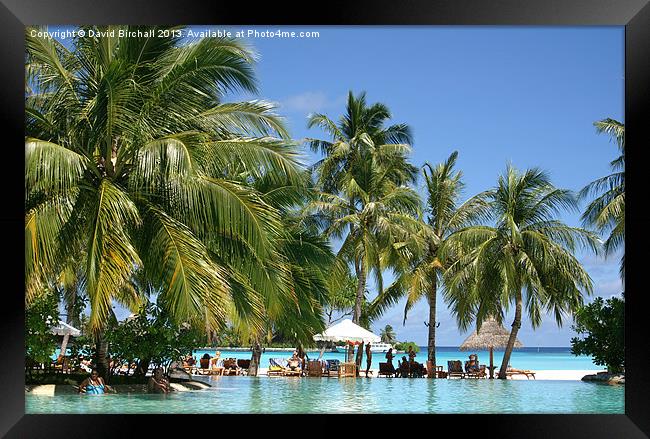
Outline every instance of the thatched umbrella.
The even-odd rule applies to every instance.
[[[492,380],[494,367],[493,362],[493,349],[501,349],[506,347],[511,333],[494,319],[490,317],[483,322],[480,329],[480,333],[474,331],[461,345],[459,349],[463,351],[490,350],[490,377]],[[524,345],[516,338],[514,348],[520,348]]]

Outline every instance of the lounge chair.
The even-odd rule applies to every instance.
[[[527,379],[531,379],[530,378],[531,375],[535,380],[535,372],[529,370],[525,370],[510,368],[509,367],[506,371],[506,377],[511,377],[515,375],[525,375]]]
[[[282,376],[286,365],[286,360],[281,358],[272,358],[268,360],[270,364],[266,374],[269,376]]]
[[[341,377],[355,377],[357,376],[356,369],[356,363],[352,362],[348,363],[347,362],[345,363],[341,363],[338,370],[338,376]]]
[[[240,369],[237,364],[237,359],[233,358],[227,358],[229,359],[224,359],[222,364],[224,369],[223,375],[239,375],[240,373]]]
[[[322,377],[323,373],[323,363],[319,360],[310,360],[307,364],[307,376],[312,377]]]
[[[470,378],[485,378],[487,377],[486,370],[486,365],[478,365],[478,369],[471,369],[467,367],[468,365],[466,361],[466,370],[465,377]]]
[[[393,377],[396,372],[395,367],[386,362],[382,363],[380,361],[379,366],[378,377],[380,376]]]
[[[239,373],[243,375],[247,375],[248,374],[248,370],[250,367],[251,360],[249,359],[238,359],[237,362],[237,366],[239,370]]]
[[[324,371],[323,375],[328,376],[338,376],[338,372],[340,365],[340,360],[336,359],[326,360],[325,370]]]
[[[464,378],[466,374],[463,370],[462,366],[462,362],[459,360],[451,360],[449,361],[448,362],[448,378]]]

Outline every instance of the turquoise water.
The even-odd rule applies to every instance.
[[[569,347],[536,347],[534,348],[521,348],[512,352],[510,363],[513,367],[521,369],[540,370],[603,370],[603,367],[595,365],[590,357],[571,355]],[[436,352],[436,363],[443,366],[447,371],[447,360],[468,360],[469,353],[477,353],[481,364],[489,364],[489,351],[460,352],[457,347],[437,347]],[[291,351],[273,352],[268,351],[262,354],[261,367],[269,367],[269,358],[287,358],[291,356]],[[231,358],[251,359],[251,352],[242,352],[221,350],[221,358]],[[386,362],[384,353],[373,353],[371,369],[379,369],[378,362]],[[335,359],[344,360],[345,353],[324,352],[323,359]],[[415,360],[421,363],[425,363],[427,359],[427,348],[422,346]],[[196,350],[193,355],[198,360],[203,354],[207,353],[214,357],[215,349],[209,350]],[[499,368],[503,355],[503,351],[494,351],[494,364]],[[308,352],[309,359],[317,359],[320,352]],[[397,367],[397,360],[407,354],[396,354],[393,363]],[[363,369],[366,367],[366,360],[364,351]]]
[[[214,386],[209,389],[193,392],[182,392],[165,395],[128,395],[122,394],[37,396],[26,394],[26,413],[99,413],[103,414],[112,413],[490,413],[494,414],[513,413],[574,413],[578,414],[597,413],[624,413],[624,387],[576,381],[465,380],[378,378],[315,378],[225,376],[221,377],[198,377]]]

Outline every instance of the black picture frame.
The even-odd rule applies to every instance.
[[[395,428],[403,429],[418,425],[424,426],[423,434],[440,434],[448,427],[458,435],[531,438],[554,437],[588,438],[601,437],[640,438],[650,436],[650,346],[646,321],[650,295],[641,288],[648,238],[642,231],[650,216],[644,213],[642,202],[646,201],[642,153],[650,144],[650,125],[645,118],[650,101],[650,7],[647,0],[505,0],[488,2],[484,0],[336,1],[316,4],[312,10],[306,2],[298,4],[223,2],[114,0],[99,2],[75,0],[50,1],[40,0],[2,0],[0,4],[1,88],[0,112],[4,121],[2,175],[6,179],[4,189],[5,209],[1,209],[0,220],[6,231],[3,270],[5,283],[2,296],[0,386],[0,434],[9,437],[60,437],[95,436],[130,437],[143,427],[148,435],[171,433],[174,423],[193,435],[216,434],[230,422],[249,433],[259,429],[259,434],[270,434],[271,428],[283,425],[278,434],[308,434],[285,415],[261,415],[252,423],[239,416],[209,415],[202,417],[187,415],[171,418],[160,415],[26,415],[23,366],[24,344],[24,268],[20,253],[24,228],[24,194],[20,184],[20,163],[24,162],[22,145],[24,141],[24,26],[35,24],[163,24],[366,25],[490,25],[579,26],[604,25],[625,26],[625,114],[627,153],[628,204],[626,252],[631,255],[626,262],[626,370],[625,415],[412,415],[419,419],[396,419],[394,415],[370,422],[349,418],[351,429],[338,424],[346,419],[341,416],[325,415],[326,420],[309,418],[320,434],[327,434],[327,426],[337,424],[330,434],[345,435],[367,434],[367,425],[378,423],[384,434]]]

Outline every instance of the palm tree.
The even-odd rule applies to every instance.
[[[322,191],[319,199],[311,203],[309,207],[321,213],[326,227],[326,236],[344,239],[336,258],[353,266],[358,283],[353,314],[353,322],[359,324],[361,318],[368,273],[374,273],[379,291],[384,290],[381,273],[385,266],[382,262],[382,252],[395,242],[394,237],[415,221],[413,217],[419,206],[419,197],[407,184],[415,181],[417,170],[406,160],[410,147],[405,143],[393,143],[410,141],[410,131],[406,125],[401,124],[384,127],[385,122],[391,117],[389,110],[382,104],[366,105],[365,92],[356,97],[350,91],[345,115],[338,124],[322,114],[311,115],[308,127],[318,126],[331,136],[331,141],[309,139],[312,149],[320,151],[325,157],[315,165],[318,188]],[[357,362],[361,361],[362,353],[357,355]]]
[[[594,227],[601,233],[610,234],[604,242],[605,255],[609,255],[619,249],[624,247],[625,229],[625,129],[624,124],[613,119],[608,118],[594,123],[598,133],[606,133],[616,142],[620,155],[609,164],[613,173],[590,183],[580,191],[579,196],[582,200],[590,196],[596,196],[586,208],[581,218],[585,226]],[[620,275],[624,279],[624,253],[620,261]]]
[[[286,268],[270,262],[278,260],[278,240],[282,235],[281,215],[247,182],[253,179],[294,182],[301,179],[294,145],[286,140],[287,132],[270,104],[262,101],[224,103],[224,93],[234,90],[256,91],[253,69],[254,52],[231,39],[209,38],[180,46],[178,38],[154,38],[94,36],[75,39],[73,51],[54,40],[33,36],[26,30],[26,61],[27,65],[25,186],[26,202],[25,228],[27,301],[40,291],[38,286],[53,280],[71,258],[80,259],[79,272],[91,309],[89,326],[98,337],[112,313],[111,302],[119,299],[133,273],[138,269],[158,293],[157,300],[177,321],[203,320],[207,328],[222,328],[230,309],[245,302],[237,299],[236,279],[250,276],[250,283],[267,286],[253,291],[288,290]],[[101,35],[118,28],[101,28]],[[240,179],[244,169],[249,180]]]
[[[445,162],[433,167],[426,162],[423,168],[427,198],[425,209],[427,215],[426,223],[421,223],[418,232],[407,241],[410,252],[406,253],[399,275],[394,282],[387,290],[387,296],[393,296],[393,301],[406,295],[407,299],[404,312],[404,322],[408,312],[422,297],[426,297],[429,304],[428,335],[428,359],[435,371],[436,361],[435,351],[436,341],[436,321],[437,293],[443,274],[449,263],[443,264],[439,257],[439,251],[449,236],[456,231],[475,223],[479,220],[487,217],[487,204],[484,195],[477,195],[461,205],[458,201],[464,186],[462,182],[462,172],[453,170],[458,156],[458,152],[453,152]]]
[[[392,344],[396,342],[397,341],[396,334],[394,331],[393,327],[391,325],[387,325],[381,330],[380,334],[382,342]]]
[[[441,259],[445,260],[449,254],[455,253],[458,258],[445,273],[445,296],[461,328],[465,330],[475,317],[478,331],[483,321],[492,315],[500,323],[509,307],[514,304],[515,314],[510,335],[498,377],[504,380],[516,337],[522,321],[522,312],[524,307],[534,328],[541,324],[543,311],[553,314],[558,325],[562,324],[563,316],[577,309],[583,302],[583,290],[587,295],[592,293],[592,280],[573,254],[577,246],[587,246],[596,251],[598,243],[597,237],[589,231],[568,226],[557,219],[556,215],[563,209],[577,209],[576,199],[570,191],[553,187],[546,173],[538,169],[529,169],[521,174],[509,165],[504,175],[500,176],[496,187],[485,194],[495,226],[475,226],[461,229],[449,236],[441,252]]]

